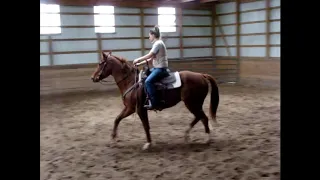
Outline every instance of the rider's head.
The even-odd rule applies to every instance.
[[[152,43],[153,42],[158,39],[160,38],[160,31],[158,26],[155,26],[153,30],[152,28],[149,33],[149,39]]]

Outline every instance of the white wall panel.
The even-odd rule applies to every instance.
[[[40,66],[49,66],[50,64],[50,60],[49,55],[40,55]]]
[[[195,16],[183,16],[183,21],[182,19],[183,25],[211,25],[211,17],[207,17]]]
[[[280,0],[269,0],[271,1],[270,4],[271,7],[275,7],[280,6]]]
[[[49,52],[49,46],[48,42],[40,42],[40,53],[45,52]]]
[[[280,30],[280,21],[276,21],[278,22],[270,22],[270,26],[269,29],[270,27],[270,32],[280,32],[281,28]]]
[[[270,44],[281,44],[281,39],[280,34],[274,34],[270,35]]]
[[[251,12],[241,13],[240,16],[240,21],[241,23],[246,22],[258,21],[262,21],[266,20],[266,12],[264,11],[254,11],[256,12]]]
[[[131,13],[129,14],[133,13],[131,14],[140,13],[140,9],[138,8],[126,8],[120,7],[122,8],[119,7],[115,7],[114,10],[115,13]]]
[[[104,38],[108,38],[115,37],[113,38],[124,37],[140,37],[140,28],[116,28],[116,33],[108,34],[110,33],[105,33],[101,34],[101,37]]]
[[[240,44],[243,45],[265,45],[266,43],[266,36],[264,35],[255,35],[253,36],[241,36],[240,39]]]
[[[266,5],[265,1],[258,1],[254,2],[246,3],[241,3],[240,6],[240,11],[245,11],[249,10],[260,9],[265,8],[265,3]]]
[[[191,49],[184,49],[183,52],[184,57],[199,57],[208,56],[212,56],[212,48],[195,48]]]
[[[195,10],[183,9],[182,12],[184,14],[195,14],[206,15],[210,15],[211,13],[211,11],[205,10]]]
[[[40,35],[40,39],[42,40],[43,39],[48,39],[50,38],[46,35]]]
[[[236,26],[232,25],[234,26],[223,26],[222,28],[224,35],[228,35],[235,34],[236,32]],[[222,35],[222,33],[220,31],[220,27],[216,27],[215,30],[216,35]]]
[[[115,49],[119,50],[122,49],[137,49],[141,48],[141,40],[139,39],[131,39],[129,40],[102,40],[102,47],[104,50]]]
[[[236,23],[236,15],[234,14],[230,14],[232,15],[225,15],[219,16],[220,23],[221,25],[225,24],[229,24]],[[215,23],[217,24],[216,20]]]
[[[242,24],[240,27],[240,28],[241,33],[245,33],[243,34],[250,33],[265,33],[266,29],[266,23],[255,23],[253,24]]]
[[[281,48],[279,47],[271,47],[270,50],[270,57],[280,57],[281,55]]]
[[[78,12],[89,13],[93,13],[93,7],[91,6],[60,6],[60,11],[63,12]]]
[[[97,41],[92,40],[90,41],[55,41],[52,43],[52,47],[54,52],[60,52],[77,51],[93,51],[98,50],[98,48]]]
[[[236,45],[236,37],[234,36],[230,36],[232,37],[225,37],[226,41],[227,41],[228,45]],[[224,46],[226,45],[222,37],[217,37],[216,40],[216,46]]]
[[[170,49],[166,52],[168,53],[168,57],[169,59],[173,59],[180,58],[180,50],[178,49]],[[169,62],[170,64],[170,61]]]
[[[90,26],[94,26],[94,17],[90,15],[61,15],[61,25],[64,26],[85,26],[83,25]]]
[[[81,64],[92,63],[96,63],[100,60],[99,59],[98,53],[86,53],[84,54],[61,54],[53,55],[54,63],[54,65],[58,65],[75,64]]]
[[[216,48],[216,56],[229,56],[227,52],[227,48],[225,47],[221,48]],[[232,56],[236,56],[236,48],[229,48],[231,55]]]
[[[143,10],[144,13],[153,14],[157,14],[158,12],[157,8],[147,8]]]
[[[95,38],[97,37],[95,33],[94,28],[62,28],[62,34],[54,35],[51,37],[54,39],[68,39],[85,38]]]
[[[280,8],[276,9],[272,9],[270,12],[270,19],[281,19],[281,13]]]
[[[184,28],[183,29],[183,33],[182,31],[183,36],[211,36],[211,27],[193,28],[195,27],[186,27]]]
[[[158,24],[158,16],[144,16],[144,25],[149,25],[156,26],[154,25]],[[140,25],[140,22],[139,23]]]
[[[208,38],[187,38],[183,39],[183,46],[211,46],[212,44],[212,38],[210,37]]]
[[[265,57],[266,55],[266,48],[264,47],[244,47],[240,48],[240,50],[241,56],[248,57]]]
[[[120,15],[122,16],[115,16],[115,25],[139,25],[140,23],[140,18],[141,17],[132,15],[130,16],[124,16]]]
[[[236,10],[236,4],[235,2],[231,2],[229,3],[217,4],[216,9],[216,13],[219,14],[224,13],[228,13],[235,12]]]

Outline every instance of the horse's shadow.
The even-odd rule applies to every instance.
[[[180,141],[170,142],[156,142],[150,146],[148,150],[142,150],[142,144],[129,144],[122,148],[124,149],[130,149],[140,151],[141,156],[142,155],[151,155],[158,154],[163,152],[178,153],[198,152],[202,152],[207,150],[209,149],[217,152],[224,151],[232,145],[238,144],[235,140],[231,139],[220,139],[218,140],[214,140],[209,143],[195,141],[189,142]],[[118,149],[121,153],[121,149]]]

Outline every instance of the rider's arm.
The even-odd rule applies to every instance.
[[[157,54],[158,51],[160,47],[160,44],[157,42],[155,42],[152,47],[152,48],[148,54],[139,58],[135,59],[134,61],[137,63],[142,62],[140,61],[146,60],[150,58],[152,59],[152,57],[156,54]]]
[[[151,59],[148,59],[145,61],[143,61],[139,63],[135,64],[139,66],[146,63],[146,61],[150,61],[154,60],[152,59],[154,58],[149,58]]]

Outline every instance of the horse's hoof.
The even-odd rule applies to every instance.
[[[117,133],[112,133],[111,135],[111,139],[115,141],[117,137]]]
[[[206,139],[206,144],[210,144],[211,142],[211,138],[209,133]]]
[[[188,143],[190,139],[189,135],[185,135],[184,139],[185,143]]]
[[[145,143],[143,147],[142,146],[142,150],[146,150],[150,148],[151,144],[152,143]]]

